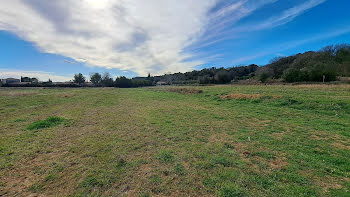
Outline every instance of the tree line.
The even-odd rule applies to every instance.
[[[170,84],[226,84],[248,79],[260,81],[264,83],[268,81],[283,81],[288,83],[297,82],[327,82],[337,80],[337,77],[350,77],[350,44],[339,44],[325,47],[317,51],[310,51],[289,56],[281,57],[277,57],[271,60],[267,65],[261,66],[254,64],[247,66],[229,67],[215,68],[215,67],[183,73],[166,74],[161,76],[152,77],[153,84],[160,81]]]
[[[290,83],[295,82],[325,82],[337,80],[337,77],[350,77],[350,44],[339,44],[325,47],[317,51],[310,51],[289,56],[273,58],[267,65],[261,66],[253,64],[247,66],[227,67],[216,68],[214,67],[182,73],[167,74],[158,76],[151,76],[150,74],[146,77],[138,77],[130,79],[124,76],[113,79],[109,73],[99,74],[101,73],[94,73],[90,74],[89,82],[87,85],[87,78],[80,73],[74,75],[73,83],[69,83],[53,84],[51,80],[47,82],[32,84],[27,84],[23,86],[64,87],[79,87],[83,86],[106,87],[116,87],[125,88],[151,86],[159,84],[177,85],[182,84],[226,84],[248,79],[260,81],[264,83],[268,81],[282,81]]]
[[[149,79],[130,79],[124,76],[122,76],[118,77],[114,80],[108,72],[102,75],[99,73],[94,73],[90,74],[90,82],[96,87],[113,87],[126,88],[137,87],[152,86],[153,84],[151,80]],[[84,75],[80,73],[79,74],[75,74],[74,77],[73,82],[79,85],[83,85],[86,83],[86,79]]]

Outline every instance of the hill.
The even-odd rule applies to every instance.
[[[196,83],[205,84],[224,84],[240,80],[249,79],[258,79],[264,82],[268,79],[282,79],[286,82],[315,81],[333,81],[337,80],[337,77],[350,77],[350,44],[340,44],[325,47],[318,51],[310,51],[289,56],[275,58],[268,64],[260,67],[255,64],[252,64],[248,66],[228,67],[217,68],[213,67],[204,69],[199,71],[194,71],[183,73],[168,74],[160,76],[154,77],[154,82],[163,81],[172,84],[192,84]]]

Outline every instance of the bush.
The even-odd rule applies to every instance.
[[[288,82],[289,83],[296,82],[307,81],[311,80],[309,78],[309,73],[306,71],[304,71],[296,69],[289,69],[291,70],[287,70],[283,76],[284,81]]]
[[[221,70],[217,72],[214,77],[215,81],[215,83],[220,84],[222,84],[229,83],[232,79],[228,71],[224,70]]]
[[[323,81],[323,76],[325,76],[325,81],[327,82],[331,81],[335,81],[336,79],[336,71],[326,68],[326,66],[322,65],[316,65],[315,68],[314,66],[310,72],[310,81]]]
[[[259,77],[259,80],[263,83],[267,82],[267,81],[269,77],[270,76],[266,73],[262,73]]]
[[[285,72],[283,76],[283,78],[287,83],[296,82],[309,81],[322,82],[323,80],[323,76],[325,76],[325,81],[327,82],[336,80],[336,73],[335,71],[330,69],[323,65],[317,65],[315,66],[309,70],[301,69],[303,70],[297,69],[290,69]]]

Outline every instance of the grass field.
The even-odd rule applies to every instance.
[[[199,196],[350,196],[350,85],[316,85],[276,86],[239,86],[171,87],[128,89],[0,89],[0,196]]]

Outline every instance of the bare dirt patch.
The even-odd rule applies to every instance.
[[[328,177],[324,178],[328,180],[329,181],[324,181],[323,179],[321,180],[316,180],[317,184],[322,188],[323,188],[324,191],[329,192],[330,189],[342,189],[343,187],[343,183],[340,182],[342,181],[338,179],[333,177],[328,176]]]
[[[59,94],[58,97],[63,98],[69,98],[74,97],[77,95],[74,93],[62,93],[64,94]]]
[[[277,157],[276,159],[269,163],[271,168],[274,169],[281,169],[285,168],[288,164],[288,163],[285,158]]]
[[[349,179],[345,177],[342,177],[344,178],[330,176],[320,177],[314,175],[314,171],[312,170],[308,170],[310,171],[299,171],[300,174],[307,177],[313,181],[314,183],[315,184],[319,186],[324,192],[328,192],[332,189],[341,189],[344,187],[344,183],[347,182],[349,182]]]
[[[337,148],[346,150],[350,150],[350,146],[349,145],[345,145],[339,142],[336,142],[332,144],[333,146]]]

